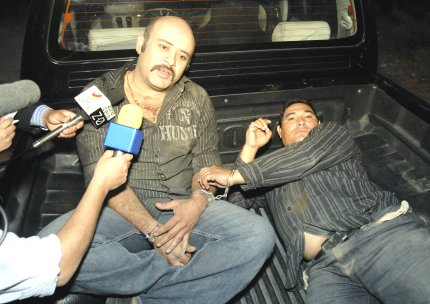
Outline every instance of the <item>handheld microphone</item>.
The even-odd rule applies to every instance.
[[[112,104],[109,100],[96,86],[92,86],[74,98],[76,100],[83,110],[79,111],[75,117],[43,136],[34,142],[31,147],[33,149],[37,148],[43,144],[60,135],[62,131],[82,121],[90,120],[95,127],[98,128],[102,126],[115,116],[112,107],[122,101],[122,98],[115,98]]]
[[[85,114],[77,114],[77,115],[65,123],[43,136],[37,140],[33,142],[31,148],[35,149],[54,138],[55,138],[60,135],[61,132],[66,129],[80,122],[85,120]]]
[[[0,85],[0,116],[2,116],[22,109],[39,101],[41,94],[39,86],[34,82],[30,80],[20,80],[15,82]]]
[[[109,124],[106,136],[104,142],[105,147],[115,150],[114,156],[118,156],[125,153],[130,153],[135,155],[139,154],[143,139],[143,133],[139,130],[141,126],[143,117],[142,109],[138,106],[134,104],[127,104],[122,107],[118,116],[117,123],[111,122]]]

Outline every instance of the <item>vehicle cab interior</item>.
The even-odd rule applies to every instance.
[[[150,19],[157,16],[170,15],[180,16],[189,22],[193,29],[198,46],[212,45],[252,44],[292,41],[337,39],[354,35],[357,27],[353,2],[349,0],[329,1],[316,0],[310,1],[286,0],[252,1],[165,1],[160,3],[139,1],[122,2],[115,0],[100,2],[95,4],[77,0],[69,0],[65,6],[61,25],[59,29],[59,42],[63,48],[72,50],[87,51],[101,51],[134,48],[135,37],[144,30]]]

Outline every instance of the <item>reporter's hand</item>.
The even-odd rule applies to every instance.
[[[5,118],[1,117],[0,120],[0,152],[5,150],[9,148],[12,144],[12,141],[15,135],[16,126],[13,123],[13,119],[11,118]]]
[[[115,157],[113,156],[114,152],[111,150],[106,150],[97,163],[94,173],[93,180],[101,185],[99,186],[102,187],[108,191],[112,190],[122,185],[126,181],[130,164],[133,157],[131,154],[124,154],[120,156]]]
[[[44,116],[44,123],[47,128],[51,131],[62,125],[63,123],[67,122],[71,119],[76,115],[75,113],[65,109],[61,110],[53,110],[51,109],[46,112]],[[83,127],[84,124],[82,120],[81,122],[64,130],[60,133],[59,137],[66,138],[70,138],[76,136],[77,130]]]

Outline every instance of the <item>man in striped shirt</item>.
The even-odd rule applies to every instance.
[[[198,171],[203,167],[221,163],[218,151],[218,136],[214,108],[206,91],[201,87],[183,75],[191,60],[195,44],[190,26],[181,17],[165,16],[153,20],[138,39],[135,49],[139,55],[136,62],[106,73],[87,86],[95,85],[108,96],[115,90],[123,101],[113,109],[118,114],[123,105],[135,104],[142,108],[144,141],[140,153],[131,167],[127,184],[107,200],[108,208],[103,209],[93,242],[71,286],[71,290],[75,292],[114,295],[137,295],[139,303],[225,303],[246,286],[257,273],[274,248],[275,234],[269,222],[262,217],[222,200],[215,201],[212,192],[202,189],[197,180]],[[90,180],[97,159],[104,149],[103,143],[107,130],[107,125],[97,129],[89,125],[77,136],[77,146],[86,181]],[[44,229],[43,234],[56,231],[70,214],[66,214]]]
[[[245,191],[262,187],[266,190],[265,195],[277,229],[288,253],[286,289],[296,288],[308,283],[307,303],[423,303],[430,299],[430,232],[424,221],[414,214],[406,201],[400,202],[393,193],[382,190],[369,179],[363,165],[361,153],[346,129],[334,122],[320,123],[313,106],[303,99],[285,103],[277,130],[285,147],[257,158],[256,152],[270,140],[272,133],[268,126],[269,120],[261,118],[251,123],[246,134],[246,142],[236,163],[236,171],[232,171],[219,167],[202,168],[199,179],[203,187],[240,184]],[[304,276],[309,278],[302,281],[301,266],[307,267]]]

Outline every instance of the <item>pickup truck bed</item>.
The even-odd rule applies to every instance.
[[[323,121],[338,121],[348,128],[364,154],[370,176],[382,188],[398,193],[399,198],[408,200],[412,207],[425,216],[430,215],[430,126],[426,120],[412,113],[396,101],[393,96],[402,101],[394,84],[388,80],[378,76],[373,84],[332,86],[283,90],[244,94],[211,96],[217,112],[220,135],[220,150],[224,164],[228,166],[234,161],[244,141],[244,133],[250,121],[261,116],[271,118],[274,127],[278,117],[278,113],[286,99],[299,97],[313,101],[319,114]],[[83,192],[83,180],[78,156],[74,144],[74,140],[70,140],[66,144],[58,145],[54,143],[43,148],[36,157],[26,157],[13,172],[9,172],[13,202],[9,201],[7,206],[14,206],[13,210],[8,211],[21,221],[12,221],[12,229],[24,235],[32,235],[57,216],[73,208]],[[305,291],[287,292],[283,287],[285,263],[288,255],[278,238],[274,253],[249,287],[231,303],[304,303]],[[269,219],[271,214],[262,206],[251,210]],[[268,151],[282,146],[275,134]],[[237,188],[231,197],[234,201],[239,196]],[[95,298],[90,297],[89,303],[95,303]],[[52,303],[45,299],[40,303]]]
[[[323,121],[336,121],[348,128],[363,152],[370,177],[382,188],[396,193],[400,199],[406,199],[414,209],[424,216],[430,216],[430,104],[376,73],[377,59],[377,35],[371,7],[372,2],[367,0],[324,0],[302,1],[297,0],[201,1],[125,1],[109,0],[97,3],[87,0],[46,0],[32,1],[24,46],[21,78],[33,79],[41,88],[41,100],[54,108],[71,108],[77,105],[73,99],[90,81],[104,73],[134,60],[136,56],[134,49],[135,30],[144,26],[141,14],[147,17],[156,14],[175,13],[192,23],[197,34],[198,45],[187,76],[207,90],[215,107],[218,120],[220,152],[224,165],[231,166],[244,143],[246,128],[253,119],[263,116],[272,119],[274,129],[283,103],[291,98],[303,98],[312,101]],[[82,173],[74,139],[52,141],[7,167],[4,173],[1,189],[10,222],[10,230],[22,236],[34,235],[44,226],[58,216],[74,208],[84,192]],[[250,286],[235,298],[230,303],[268,304],[277,303],[304,303],[305,291],[287,292],[283,286],[285,263],[289,256],[278,239],[274,253]],[[102,303],[117,304],[121,302],[102,297],[69,295],[65,289],[59,289],[54,296],[41,299],[30,299],[25,303],[90,304]],[[20,151],[35,138],[17,136],[15,151]],[[240,205],[243,201],[243,194],[236,187],[229,196],[229,200]],[[251,210],[271,220],[270,212],[259,204]],[[267,152],[282,146],[275,134]],[[131,16],[140,24],[123,24]],[[118,33],[113,42],[111,32]],[[171,5],[172,11],[165,9],[165,5]]]

